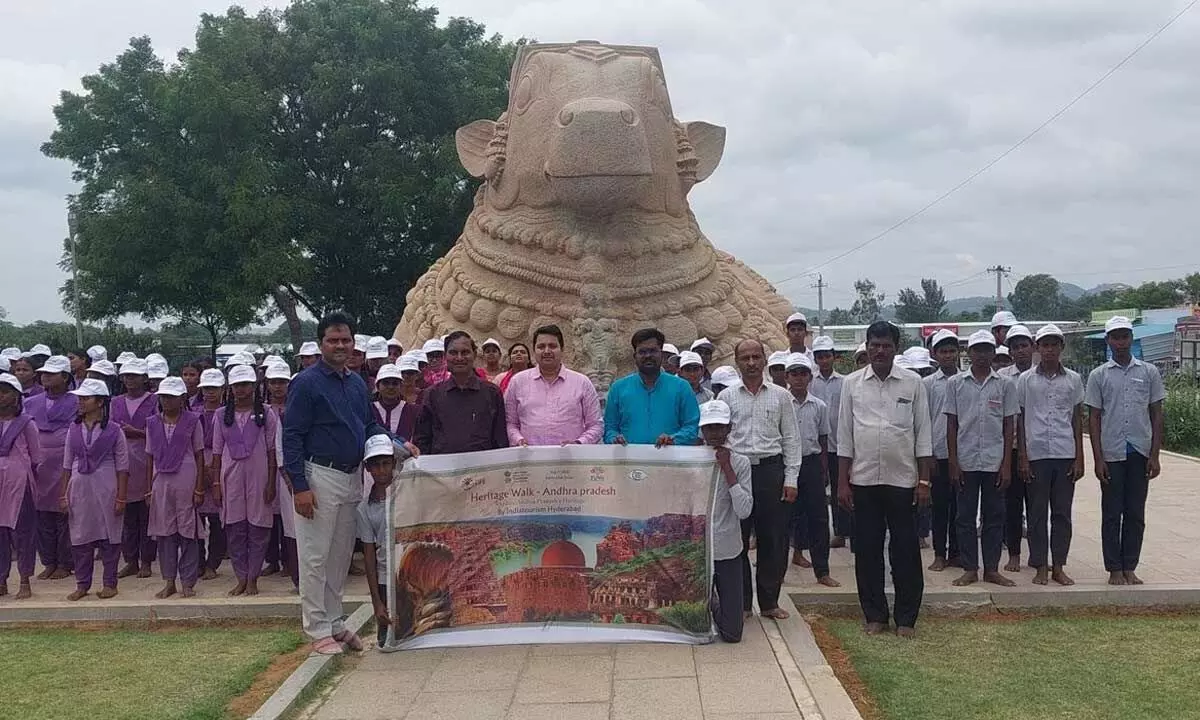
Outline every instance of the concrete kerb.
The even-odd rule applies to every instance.
[[[780,596],[780,606],[792,616],[788,620],[775,622],[792,657],[798,666],[817,708],[816,720],[863,720],[861,716],[845,689],[837,678],[817,644],[811,629],[801,615],[790,597],[785,593]],[[804,712],[805,720],[814,720],[812,714]]]
[[[963,616],[988,611],[1044,610],[1054,608],[1192,608],[1200,606],[1200,584],[1173,584],[1168,586],[1155,585],[1129,586],[1076,586],[1068,588],[1019,588],[1002,591],[938,591],[925,593],[921,612],[936,616]],[[837,593],[785,593],[795,605],[807,611],[856,615],[861,611],[856,593],[841,592]]]
[[[311,654],[283,683],[248,720],[278,720],[296,708],[297,702],[303,693],[328,672],[337,656]],[[368,603],[364,603],[350,615],[345,624],[347,629],[356,634],[373,618],[373,607]]]

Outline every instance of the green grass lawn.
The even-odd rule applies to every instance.
[[[277,656],[297,649],[304,640],[298,630],[254,627],[189,627],[172,629],[114,629],[108,630],[38,629],[0,630],[0,716],[29,720],[168,720],[201,720],[226,718],[228,702],[248,689],[253,681]]]
[[[1170,618],[1134,617],[1044,617],[1010,621],[936,619],[922,620],[917,641],[904,641],[892,636],[866,637],[857,620],[826,620],[824,625],[840,642],[884,720],[1033,720],[1037,719],[1120,720],[1154,720],[1200,718],[1200,617]]]

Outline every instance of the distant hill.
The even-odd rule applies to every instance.
[[[1073,284],[1060,281],[1060,293],[1069,299],[1074,301],[1087,294],[1094,294],[1093,291],[1088,291],[1083,288]]]
[[[973,296],[971,297],[948,299],[946,305],[946,314],[950,317],[955,317],[964,312],[973,312],[978,313],[986,305],[995,305],[995,298],[991,296]]]

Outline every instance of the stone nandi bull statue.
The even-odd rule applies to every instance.
[[[465,329],[479,341],[488,336],[529,343],[533,328],[555,322],[566,335],[566,363],[587,375],[603,390],[615,377],[634,368],[629,336],[639,328],[655,326],[681,348],[703,335],[715,342],[717,360],[730,360],[735,342],[752,336],[777,349],[786,346],[782,323],[792,308],[761,276],[708,243],[686,201],[691,188],[711,175],[723,154],[725,129],[702,122],[678,122],[673,114],[656,48],[578,43],[523,46],[512,71],[508,109],[496,120],[478,120],[458,130],[456,137],[460,160],[470,174],[484,180],[458,243],[413,286],[395,335],[407,348],[455,329]]]

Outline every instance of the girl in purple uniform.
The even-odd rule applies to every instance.
[[[137,574],[140,579],[152,576],[151,564],[155,554],[155,544],[148,534],[149,507],[147,501],[149,488],[146,468],[145,437],[146,421],[156,412],[156,403],[149,390],[147,361],[134,358],[120,367],[120,376],[126,394],[112,399],[111,420],[122,430],[127,442],[129,457],[129,473],[128,502],[124,516],[124,529],[122,539],[122,553],[126,564],[117,575],[122,578]]]
[[[38,383],[36,373],[31,360],[26,357],[21,357],[10,360],[10,373],[17,378],[22,386],[22,394],[25,400],[43,392],[42,386]]]
[[[277,461],[275,443],[278,422],[274,412],[264,407],[257,388],[258,378],[253,366],[237,365],[228,373],[229,390],[223,414],[217,417],[214,429],[212,472],[216,496],[221,500],[226,534],[237,583],[228,595],[258,594],[257,580],[262,570],[273,521],[272,505],[276,495]]]
[[[38,431],[30,414],[23,412],[21,382],[12,374],[0,374],[0,596],[8,595],[7,581],[15,551],[21,584],[15,599],[25,599],[31,596],[31,580],[35,564],[34,539],[35,519],[30,490],[34,480],[34,466],[42,461]]]
[[[78,398],[68,392],[71,379],[69,365],[62,357],[50,357],[38,372],[45,392],[28,400],[25,406],[38,431],[43,460],[37,467],[32,492],[36,518],[38,545],[44,569],[37,578],[55,580],[68,578],[73,564],[67,515],[61,511],[63,457],[68,430],[77,416]]]
[[[102,381],[88,379],[71,393],[79,397],[79,416],[68,432],[63,461],[64,493],[60,506],[68,513],[77,589],[66,598],[74,602],[87,595],[92,585],[95,552],[100,551],[103,567],[103,586],[97,597],[104,599],[116,596],[123,526],[129,480],[129,452],[126,438],[119,425],[110,421],[108,388]]]
[[[205,525],[207,544],[202,540],[200,546],[201,580],[210,580],[218,577],[218,570],[226,555],[227,547],[225,533],[221,518],[221,504],[213,485],[217,478],[205,471],[205,494],[199,509],[201,519]],[[204,369],[199,382],[202,403],[197,411],[201,418],[204,437],[204,463],[206,469],[212,466],[215,419],[220,417],[224,399],[225,377],[219,369]]]
[[[185,384],[187,392],[185,403],[186,410],[198,411],[203,406],[203,396],[199,388],[200,377],[204,369],[198,361],[192,361],[181,366],[180,376]]]
[[[161,412],[148,420],[146,428],[150,501],[149,534],[158,542],[158,557],[165,586],[155,597],[162,599],[169,597],[179,591],[175,581],[178,576],[181,597],[192,597],[199,574],[199,544],[203,538],[203,531],[197,510],[205,494],[202,470],[204,466],[204,435],[199,415],[185,409],[187,388],[183,380],[177,376],[162,379],[156,392]]]

